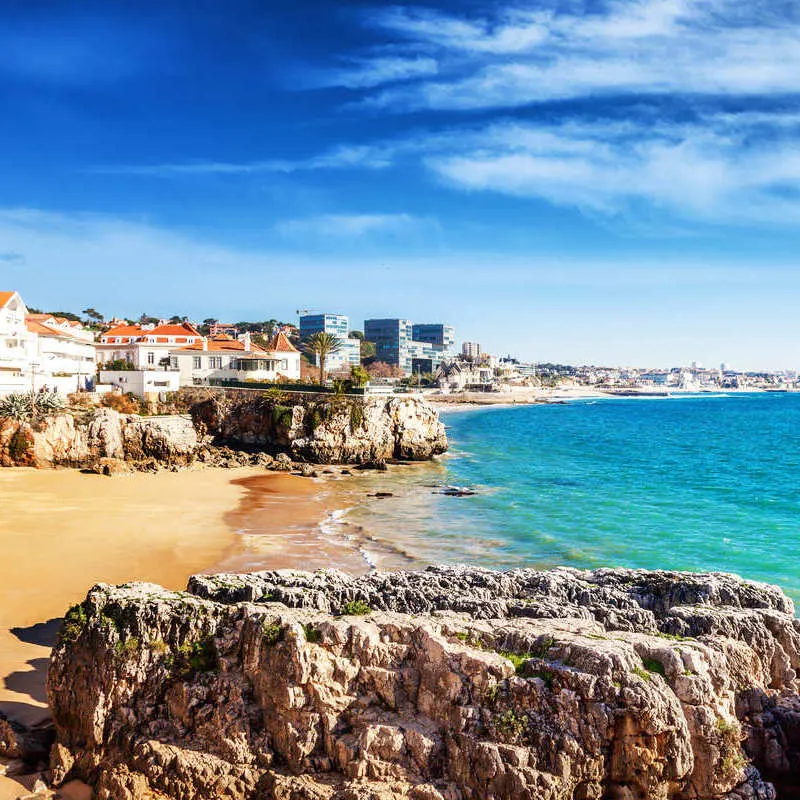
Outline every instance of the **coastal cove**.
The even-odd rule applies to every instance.
[[[391,568],[404,559],[407,563],[464,562],[499,567],[567,565],[585,569],[605,566],[655,569],[718,570],[780,585],[796,602],[800,599],[800,565],[796,557],[800,531],[800,396],[792,394],[738,394],[665,398],[586,400],[556,405],[486,408],[442,414],[451,444],[450,452],[432,464],[370,477],[370,492],[391,492],[393,496],[359,504],[337,522],[339,529],[373,537],[379,566]],[[475,496],[455,497],[435,493],[437,484],[474,488]]]

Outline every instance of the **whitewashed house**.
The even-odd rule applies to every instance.
[[[27,308],[19,294],[13,291],[0,292],[0,396],[33,389],[34,385],[33,365],[35,361],[36,345],[35,337],[29,333],[26,324]]]
[[[125,325],[117,325],[104,332],[97,343],[97,362],[102,365],[117,361],[126,361],[137,369],[149,370],[156,369],[161,365],[161,360],[169,357],[172,350],[199,342],[202,337],[199,331],[187,322],[179,324],[166,324],[155,326]]]
[[[87,387],[92,381],[95,371],[95,351],[93,334],[78,322],[47,314],[30,313],[19,294],[12,292],[0,292],[0,395],[44,389],[54,390],[65,395]]]
[[[37,385],[44,385],[64,395],[91,387],[95,372],[95,354],[94,335],[77,321],[46,314],[29,314],[26,319],[26,325],[29,333],[34,335],[36,340]]]
[[[292,344],[283,332],[278,332],[266,348],[253,343],[248,333],[236,340],[224,335],[212,338],[201,337],[199,341],[181,348],[173,349],[170,354],[170,367],[179,371],[181,386],[208,385],[218,381],[256,381],[272,382],[280,379],[300,380],[300,353]]]

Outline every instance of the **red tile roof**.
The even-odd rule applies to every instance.
[[[187,336],[185,335],[200,337],[201,333],[188,322],[174,325],[172,324],[161,325],[142,333],[146,336],[164,336],[168,337],[179,336]]]
[[[278,332],[272,340],[268,349],[272,352],[298,352],[296,348],[291,343],[287,336],[282,332]]]
[[[75,334],[71,331],[51,327],[41,322],[39,318],[43,317],[46,319],[52,318],[48,315],[28,315],[26,318],[26,327],[29,332],[44,336],[59,336],[69,338],[75,338]]]
[[[235,340],[225,340],[218,338],[207,340],[207,351],[212,352],[244,352],[245,350],[243,342]],[[185,347],[179,348],[182,351],[204,351],[203,342],[199,341]],[[263,348],[252,342],[249,352],[259,353],[266,352]]]
[[[138,325],[120,325],[106,331],[102,334],[102,338],[136,337],[141,336],[146,332]]]
[[[11,292],[5,291],[0,293],[0,308],[2,308],[8,303],[15,293],[16,292],[10,291]]]

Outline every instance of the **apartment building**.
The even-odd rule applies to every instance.
[[[94,375],[95,354],[93,335],[78,322],[47,314],[30,314],[20,295],[14,291],[0,292],[0,396],[16,392],[35,391],[46,388],[67,394],[86,387]]]

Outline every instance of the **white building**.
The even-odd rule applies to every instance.
[[[463,357],[469,360],[476,361],[480,359],[482,352],[481,346],[479,343],[466,341],[462,343],[462,353]]]
[[[151,370],[160,366],[162,359],[168,358],[173,350],[200,342],[202,338],[200,332],[189,323],[165,324],[156,326],[122,325],[113,327],[102,334],[97,345],[97,360],[100,365],[116,361],[124,360],[138,369]]]
[[[47,314],[30,314],[18,292],[0,292],[0,395],[24,391],[37,391],[44,388],[67,394],[87,387],[92,381],[95,371],[95,352],[93,335],[78,322]]]
[[[281,379],[300,380],[300,353],[292,344],[283,332],[278,332],[266,348],[252,343],[250,335],[246,334],[236,341],[225,335],[211,339],[203,337],[197,342],[182,348],[174,349],[170,352],[170,368],[179,372],[181,386],[208,385],[220,381],[261,381],[270,382]]]
[[[26,324],[27,308],[18,293],[11,291],[9,292],[0,292],[0,396],[35,388],[33,371],[37,344],[34,336],[29,333]]]
[[[141,398],[149,400],[157,398],[159,394],[177,391],[180,387],[180,377],[178,372],[170,369],[148,370],[133,370],[100,370],[100,384],[97,388],[97,392],[112,386],[124,394],[131,393]]]
[[[96,370],[94,335],[77,321],[45,314],[29,314],[26,319],[27,330],[36,337],[36,360],[38,364],[35,381],[37,388],[44,386],[64,394],[87,389],[91,386]]]

